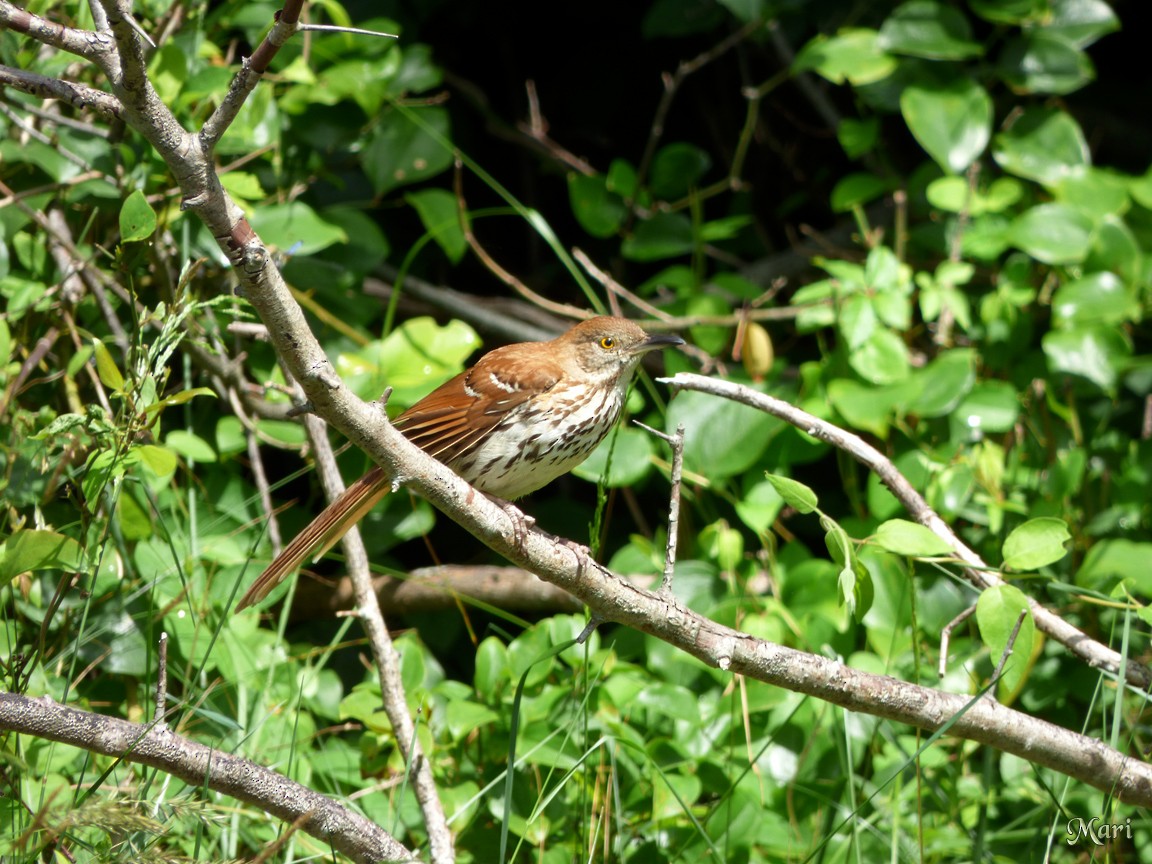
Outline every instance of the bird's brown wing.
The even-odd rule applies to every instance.
[[[515,352],[498,349],[484,356],[475,366],[447,382],[397,417],[393,423],[404,435],[434,457],[451,466],[482,442],[512,411],[536,396],[553,388],[560,379],[561,370],[541,352],[524,350],[529,346],[517,344]]]

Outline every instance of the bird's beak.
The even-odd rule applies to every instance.
[[[645,340],[634,347],[634,353],[641,354],[654,350],[685,344],[685,340],[678,336],[673,334],[649,334]]]

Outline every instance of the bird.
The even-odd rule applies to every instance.
[[[633,373],[647,352],[685,344],[678,335],[645,332],[637,323],[620,317],[599,316],[585,319],[551,341],[509,344],[486,353],[471,367],[431,392],[391,421],[402,434],[488,496],[512,502],[536,490],[582,463],[609,432],[621,413]],[[392,488],[390,480],[377,465],[353,483],[312,521],[268,566],[239,601],[238,612],[264,599],[278,583],[309,559],[318,560]]]

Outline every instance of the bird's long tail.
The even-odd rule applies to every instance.
[[[274,587],[308,560],[317,561],[330,549],[390,491],[390,484],[379,467],[374,467],[352,484],[323,510],[304,530],[289,543],[254,582],[238,603],[236,613],[258,602],[268,595]]]

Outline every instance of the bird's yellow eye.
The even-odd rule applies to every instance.
[[[610,349],[614,347],[616,341],[614,337],[610,336],[605,336],[601,338],[599,343],[602,348],[606,349]]]

